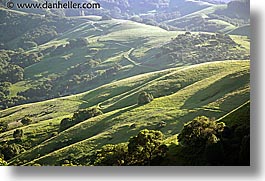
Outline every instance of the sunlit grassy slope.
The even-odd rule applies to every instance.
[[[7,122],[15,127],[23,116],[28,115],[32,116],[35,123],[28,126],[22,127],[25,133],[24,141],[36,146],[25,152],[10,160],[10,164],[28,164],[39,163],[45,165],[61,165],[65,159],[77,160],[85,157],[101,146],[108,143],[117,143],[127,141],[129,137],[136,134],[142,129],[146,128],[160,130],[168,137],[178,133],[182,127],[184,123],[199,115],[204,115],[210,117],[220,118],[243,104],[249,100],[249,61],[221,61],[177,68],[145,74],[115,82],[81,94],[42,102],[15,107],[0,112],[1,117],[0,122]],[[73,112],[80,108],[88,107],[97,106],[101,108],[104,113],[103,115],[87,120],[68,129],[62,132],[55,137],[49,138],[51,133],[58,130],[58,124],[62,118],[71,116]],[[154,93],[155,98],[153,102],[143,106],[137,106],[137,94],[143,90]],[[12,139],[12,130],[0,135],[1,142],[2,140]],[[158,125],[162,121],[166,121],[166,126],[160,129]],[[136,126],[131,127],[132,123]]]
[[[202,9],[178,18],[170,20],[165,21],[166,24],[171,25],[178,27],[183,23],[189,22],[191,24],[195,24],[194,28],[196,29],[196,27],[198,19],[194,19],[197,18],[201,18],[205,21],[210,24],[214,23],[217,26],[219,26],[219,30],[217,31],[224,33],[229,33],[235,31],[238,27],[225,20],[220,19],[220,17],[218,18],[219,15],[215,13],[218,10],[222,10],[226,8],[228,6],[223,4],[224,5],[213,5],[207,6],[203,8]],[[246,34],[236,34],[239,35],[245,35],[246,37]]]
[[[15,95],[22,90],[24,91],[29,88],[37,85],[54,76],[64,76],[63,81],[70,80],[69,76],[65,74],[68,69],[75,65],[84,63],[90,60],[94,60],[100,63],[93,70],[97,72],[103,72],[112,66],[119,64],[122,66],[118,73],[114,76],[108,77],[103,81],[101,81],[92,85],[80,85],[76,87],[76,92],[82,92],[110,82],[114,80],[118,80],[138,74],[169,68],[166,61],[158,67],[150,66],[151,67],[141,65],[141,60],[133,60],[128,57],[131,53],[135,56],[144,56],[149,53],[148,51],[168,41],[172,38],[183,32],[166,31],[158,27],[151,26],[125,20],[117,20],[99,21],[93,17],[79,17],[73,18],[85,21],[77,26],[67,31],[57,38],[34,49],[28,50],[31,52],[37,52],[44,51],[52,47],[56,47],[67,44],[71,40],[77,38],[86,38],[89,42],[88,46],[80,48],[74,48],[66,52],[57,54],[48,54],[43,57],[40,62],[26,68],[24,74],[25,79],[23,82],[19,82],[11,87],[11,94]],[[83,74],[89,74],[92,70],[88,70]]]
[[[27,52],[47,52],[41,57],[40,61],[24,69],[24,80],[13,84],[10,89],[10,97],[15,96],[19,93],[46,83],[49,80],[60,79],[60,85],[67,85],[69,80],[73,80],[73,75],[66,72],[77,65],[81,65],[92,60],[98,63],[95,67],[86,69],[81,75],[91,78],[91,73],[96,74],[98,79],[92,83],[88,81],[72,86],[70,91],[61,94],[61,96],[79,93],[97,88],[97,87],[108,83],[144,73],[162,70],[183,66],[184,63],[178,60],[172,63],[167,54],[157,59],[156,55],[161,52],[161,46],[169,42],[172,38],[176,38],[178,34],[186,33],[181,31],[167,31],[158,27],[143,24],[127,20],[114,19],[105,21],[101,21],[101,17],[97,16],[86,16],[82,17],[75,17],[69,18],[74,20],[76,26],[67,29],[63,33],[58,35],[55,39],[31,49]],[[88,40],[88,46],[72,48],[64,52],[53,54],[51,49],[67,44],[71,39],[84,38]],[[182,17],[193,17],[193,15],[210,13],[223,6],[210,5],[206,3],[200,8],[203,9],[190,13]],[[102,76],[109,68],[117,65],[121,66],[115,75],[107,76]],[[62,89],[55,84],[53,87],[52,97],[56,97]],[[246,44],[250,41],[239,36],[234,36],[234,39],[239,39],[241,44]],[[16,11],[3,10],[18,15],[29,16],[29,14]],[[227,23],[217,20],[212,20],[216,22],[227,25]],[[249,46],[246,46],[244,51],[249,51]],[[228,26],[228,30],[232,30]],[[41,16],[39,15],[31,15],[34,16]]]
[[[91,16],[85,17],[76,17],[72,19],[79,22],[77,26],[68,30],[51,41],[48,42],[28,51],[31,52],[36,52],[47,51],[49,48],[61,46],[66,44],[71,40],[77,38],[86,38],[89,43],[87,46],[79,48],[74,48],[65,52],[54,54],[44,54],[40,62],[26,68],[24,74],[25,80],[14,84],[11,88],[11,95],[14,96],[20,91],[24,91],[30,88],[38,85],[55,76],[62,76],[64,77],[61,83],[64,83],[72,77],[66,74],[67,70],[73,66],[84,63],[91,60],[96,60],[99,64],[92,70],[99,73],[107,70],[108,68],[117,64],[121,65],[121,68],[116,75],[105,78],[104,81],[97,82],[92,85],[90,84],[82,85],[76,85],[75,92],[81,92],[95,88],[100,85],[110,82],[114,80],[118,80],[143,73],[155,71],[183,65],[177,61],[174,63],[170,62],[167,57],[163,57],[164,61],[161,61],[155,57],[158,48],[172,39],[170,38],[175,38],[178,34],[185,33],[180,31],[167,31],[158,27],[147,25],[126,20],[122,20],[114,19],[106,21],[100,21],[99,17]],[[82,75],[88,75],[92,71],[89,69]],[[207,8],[202,12],[208,12]]]

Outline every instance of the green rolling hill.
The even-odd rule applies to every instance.
[[[94,149],[98,148],[106,143],[117,143],[125,141],[140,130],[145,128],[156,129],[159,122],[164,121],[168,124],[164,128],[160,129],[165,135],[171,136],[179,132],[184,123],[199,115],[204,115],[218,118],[223,116],[240,106],[249,100],[249,61],[230,61],[226,62],[215,62],[192,66],[184,68],[166,70],[161,72],[150,73],[109,84],[83,94],[48,101],[41,103],[36,103],[9,109],[1,112],[2,117],[1,120],[9,122],[12,126],[14,120],[19,121],[24,115],[32,115],[35,119],[36,123],[22,128],[31,139],[27,139],[31,145],[38,145],[11,160],[10,164],[21,164],[21,161],[26,164],[32,161],[42,164],[59,164],[71,154],[75,154],[74,159],[78,160],[83,156],[89,155]],[[69,116],[80,107],[91,107],[100,105],[104,114],[98,117],[90,119],[74,126],[49,139],[50,134],[58,129],[60,120],[64,117]],[[154,92],[155,100],[148,104],[140,107],[136,105],[137,92],[144,90]],[[12,140],[12,130],[1,135],[2,140],[8,139]],[[130,129],[131,124],[136,124],[136,128]],[[126,91],[126,86],[131,89]],[[101,95],[101,97],[96,97],[96,95]]]
[[[178,165],[193,164],[193,162],[185,162],[175,155],[181,154],[178,136],[185,125],[199,116],[205,116],[218,122],[224,122],[231,133],[229,140],[221,134],[217,135],[225,148],[229,148],[227,154],[231,151],[230,161],[223,165],[241,164],[241,160],[235,155],[240,152],[249,127],[250,80],[250,40],[248,20],[224,15],[226,11],[230,12],[233,5],[220,4],[214,1],[178,0],[178,6],[172,1],[150,1],[150,7],[162,7],[163,10],[142,8],[134,12],[130,3],[117,5],[128,7],[126,21],[124,11],[118,16],[103,18],[104,12],[94,12],[85,16],[64,16],[64,12],[31,11],[25,12],[10,10],[0,7],[1,18],[0,27],[6,34],[0,35],[0,156],[10,165],[65,165],[69,164],[80,165],[94,165],[96,152],[104,145],[126,143],[143,129],[160,131],[163,135],[168,149],[167,155],[172,161],[165,160],[158,162],[163,164]],[[80,121],[73,122],[80,112],[92,108],[103,113],[99,115],[94,115]],[[142,93],[150,94],[153,99],[144,104],[139,104],[139,95]],[[71,125],[61,130],[63,120],[72,121]],[[194,165],[208,165],[205,160],[195,160]],[[20,139],[16,139],[15,133],[18,129],[24,131]],[[111,8],[117,2],[100,1]],[[146,23],[145,17],[151,16],[156,23]],[[145,20],[137,22],[132,18],[136,15]],[[167,18],[160,17],[166,9],[168,11]],[[171,14],[175,10],[179,13],[178,18]],[[237,153],[230,150],[235,145]],[[29,123],[24,123],[25,119],[30,119]],[[107,13],[113,10],[104,8]],[[188,160],[193,160],[187,153]],[[162,28],[161,24],[168,26]]]

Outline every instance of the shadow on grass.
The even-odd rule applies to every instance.
[[[197,92],[185,101],[184,105],[180,108],[183,109],[189,109],[200,108],[218,100],[219,99],[224,98],[224,96],[243,87],[248,83],[249,83],[249,78],[250,78],[249,74],[244,74],[237,77],[238,73],[234,73],[226,76],[223,78],[215,82],[206,88],[201,90]],[[225,109],[228,105],[225,100],[218,109],[214,109],[211,111],[216,111]],[[246,100],[239,101],[233,100],[236,102],[240,102],[238,106],[245,102]]]

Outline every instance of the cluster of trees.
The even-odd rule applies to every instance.
[[[249,59],[249,51],[239,50],[240,46],[234,41],[233,41],[229,35],[220,34],[218,33],[215,35],[206,34],[202,34],[194,35],[189,32],[184,33],[186,34],[181,34],[177,36],[177,37],[167,44],[166,44],[161,47],[162,51],[156,56],[159,57],[164,55],[168,55],[169,59],[173,62],[178,61],[190,63],[195,63],[193,64],[199,63],[222,60],[232,60]]]
[[[22,129],[16,129],[13,133],[13,138],[18,141],[22,141],[21,140],[24,134]]]
[[[225,25],[214,22],[204,18],[201,16],[194,16],[196,17],[188,18],[184,18],[178,21],[174,22],[174,26],[177,30],[188,31],[195,31],[212,32],[216,32],[220,31],[226,27]]]
[[[103,114],[102,111],[97,108],[89,108],[87,109],[82,109],[74,113],[73,117],[69,118],[65,118],[61,120],[59,130],[59,132],[61,132],[77,124],[90,118],[95,117],[99,115]]]
[[[21,153],[25,151],[25,150],[22,145],[16,143],[12,143],[8,144],[9,143],[5,143],[0,146],[0,156],[1,154],[0,159],[2,156],[2,159],[7,161],[11,159]]]
[[[10,58],[8,54],[6,52],[2,51],[0,53],[0,82],[8,82],[15,83],[19,81],[23,80],[24,74],[24,69],[18,65],[11,62],[10,63]]]
[[[22,152],[26,150],[24,148],[21,144],[22,142],[22,138],[24,134],[22,129],[17,129],[13,132],[13,136],[14,140],[12,140],[5,142],[1,143],[0,148],[0,165],[7,165],[6,161],[10,160],[11,159]]]
[[[30,88],[25,91],[21,92],[18,93],[18,95],[23,97],[26,98],[27,102],[31,102],[43,100],[50,98],[52,98],[52,93],[51,95],[52,89],[52,85],[46,81],[47,82],[42,83],[42,84],[35,87]]]
[[[21,80],[23,80],[24,72],[23,68],[17,65],[11,64],[8,62],[2,59],[1,58],[3,57],[0,57],[0,109],[4,109],[11,106],[15,105],[19,102],[20,103],[24,103],[25,100],[24,97],[18,96],[13,97],[9,97],[10,92],[10,88],[13,82],[14,83],[15,83]]]
[[[109,144],[102,147],[95,155],[94,165],[120,166],[123,165],[249,165],[250,161],[250,144],[249,127],[244,125],[240,125],[229,127],[225,125],[225,123],[212,120],[204,116],[198,117],[184,125],[184,126],[178,137],[179,144],[173,143],[167,143],[164,138],[164,136],[160,131],[150,130],[141,130],[138,135],[130,138],[127,143],[122,143],[113,145]]]
[[[23,46],[29,45],[29,42],[31,42],[31,46],[28,47],[31,48],[37,45],[39,45],[47,42],[56,37],[58,34],[55,26],[49,26],[46,24],[45,24],[31,30],[27,32],[21,37],[21,41],[26,43],[27,44]]]
[[[95,160],[94,165],[114,166],[135,165],[142,165],[140,166],[148,165],[152,165],[155,160],[159,160],[164,157],[167,150],[167,146],[163,144],[164,135],[160,131],[150,130],[145,129],[141,131],[135,136],[129,139],[128,143],[122,143],[114,145],[109,144],[104,146],[99,150],[97,151]]]
[[[16,48],[20,48],[29,49],[37,45],[45,43],[55,37],[59,34],[65,31],[79,23],[75,20],[70,19],[60,16],[56,15],[53,11],[49,13],[44,17],[39,15],[25,14],[15,13],[3,10],[0,11],[0,16],[6,18],[1,19],[1,30],[6,33],[0,35],[0,41],[6,49]],[[16,43],[9,47],[8,43],[16,38]]]
[[[69,41],[66,45],[62,45],[55,47],[56,46],[49,48],[51,49],[45,50],[44,49],[45,53],[50,53],[52,55],[59,55],[67,52],[75,48],[77,48],[86,47],[89,43],[87,39],[85,38],[75,38],[77,39],[73,39],[69,40]]]
[[[20,95],[11,97],[9,96],[10,92],[10,88],[13,84],[23,80],[24,78],[24,68],[33,64],[39,61],[42,54],[40,53],[28,53],[24,52],[24,50],[20,48],[21,49],[15,50],[17,51],[9,50],[1,50],[0,53],[0,109],[4,109],[15,105],[22,104],[26,102],[26,98]]]

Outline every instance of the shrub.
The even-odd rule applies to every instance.
[[[77,112],[74,113],[73,118],[72,118],[75,123],[78,123],[93,117],[95,117],[102,114],[102,111],[97,108],[90,108],[88,109],[82,109]]]
[[[8,124],[6,123],[0,123],[0,133],[7,131],[8,127]]]
[[[152,94],[150,94],[146,92],[143,92],[139,94],[138,99],[138,105],[142,105],[150,103],[153,99],[153,98]]]
[[[61,132],[65,130],[74,125],[72,119],[70,118],[65,118],[61,120],[59,128],[59,132]]]
[[[21,123],[24,125],[28,125],[32,123],[33,122],[31,118],[27,117],[23,117],[25,118],[22,118]]]
[[[97,108],[90,108],[88,109],[82,109],[74,113],[74,114],[72,118],[65,118],[61,121],[60,125],[59,132],[63,131],[69,128],[74,125],[86,120],[90,118],[95,117],[104,113]]]
[[[83,47],[88,45],[88,43],[87,39],[83,38],[76,38],[78,39],[73,39],[69,41],[69,44],[65,47],[68,48],[72,48]]]
[[[13,133],[13,138],[16,140],[21,140],[21,139],[23,136],[23,130],[19,129],[16,129]]]

